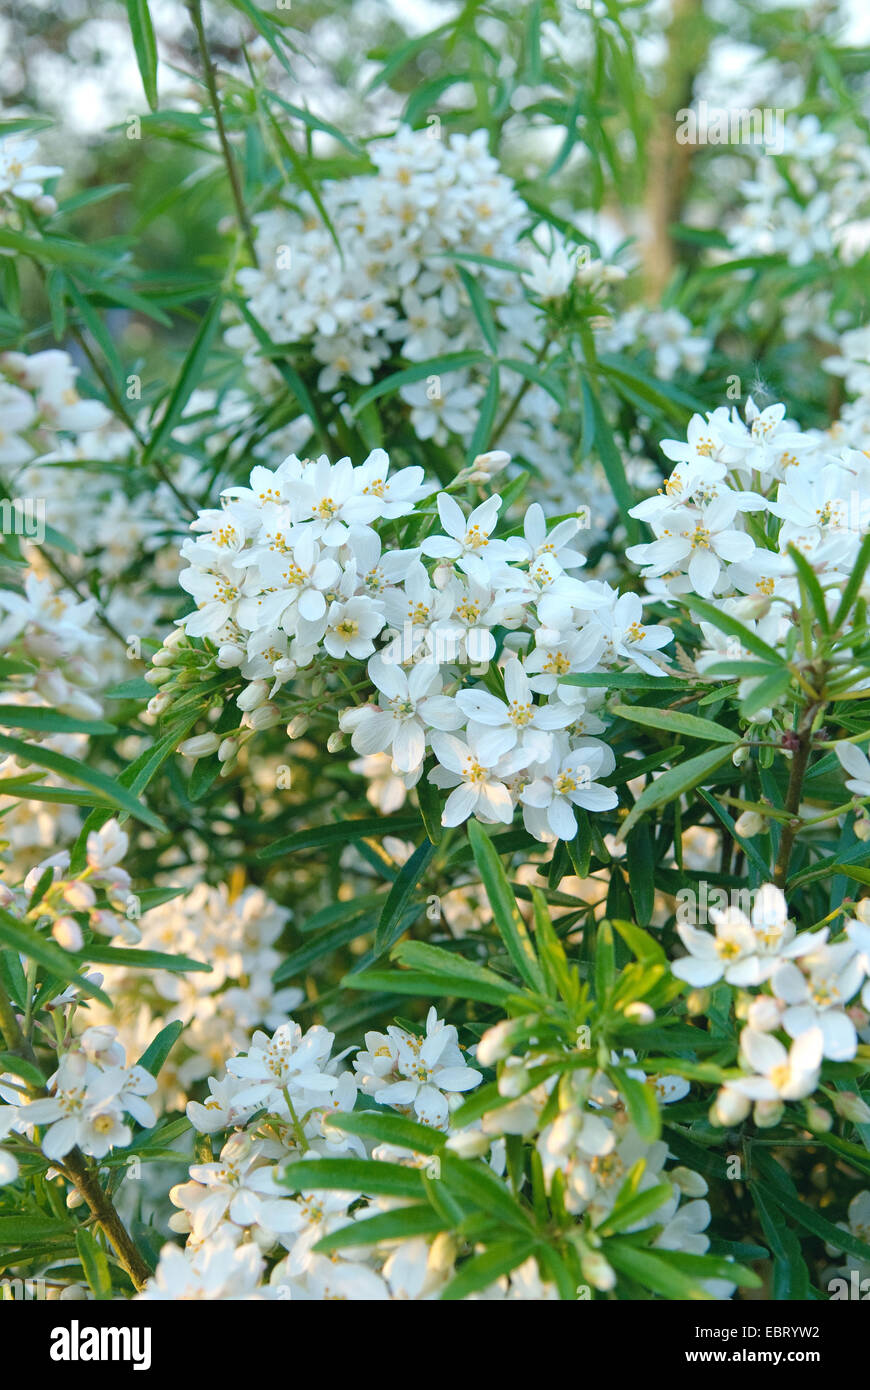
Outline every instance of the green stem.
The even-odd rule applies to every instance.
[[[215,73],[205,34],[202,17],[201,0],[187,0],[187,5],[196,34],[198,48],[202,62],[205,81],[215,118],[216,128],[241,229],[254,266],[258,265],[252,230],[245,203],[235,163],[225,127]]]

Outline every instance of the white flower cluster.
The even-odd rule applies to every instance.
[[[641,341],[652,353],[656,378],[667,381],[671,380],[680,372],[698,375],[704,370],[712,348],[712,340],[697,333],[689,319],[676,308],[652,309],[635,306],[616,316],[612,324],[599,330],[596,335],[597,346],[601,352],[618,352]]]
[[[138,942],[139,934],[135,921],[126,915],[136,902],[130,891],[130,879],[120,862],[128,848],[127,836],[114,820],[110,820],[100,830],[89,833],[87,840],[87,867],[77,875],[70,874],[70,851],[60,850],[37,863],[17,886],[0,885],[0,903],[15,915],[31,918],[32,923],[41,929],[48,926],[57,944],[67,951],[82,951],[84,924],[100,936],[121,938],[125,944]],[[30,906],[31,896],[41,880],[50,870],[50,876],[35,906]]]
[[[76,1046],[62,1054],[57,1070],[47,1083],[48,1094],[25,1103],[0,1106],[0,1138],[16,1132],[33,1139],[37,1127],[40,1132],[39,1145],[48,1159],[60,1161],[76,1146],[92,1157],[103,1158],[116,1148],[125,1148],[131,1144],[134,1135],[124,1116],[128,1116],[145,1129],[157,1123],[152,1107],[145,1098],[155,1092],[157,1080],[141,1065],[127,1065],[125,1051],[112,1027],[90,1027],[81,1035]],[[7,1150],[0,1157],[0,1181],[13,1182],[18,1172],[14,1154]],[[4,1097],[9,1094],[8,1084],[3,1085]],[[7,1083],[14,1078],[2,1078]]]
[[[449,1133],[449,1112],[482,1078],[459,1049],[456,1030],[430,1010],[423,1038],[392,1026],[386,1034],[366,1034],[366,1051],[356,1053],[353,1072],[341,1066],[345,1055],[332,1056],[333,1034],[318,1024],[305,1032],[290,1019],[271,1035],[256,1032],[247,1053],[229,1059],[225,1076],[209,1080],[210,1095],[204,1104],[190,1102],[186,1114],[202,1135],[234,1130],[222,1145],[219,1161],[191,1165],[189,1180],[171,1189],[170,1198],[179,1209],[169,1225],[189,1237],[186,1251],[168,1245],[145,1298],[193,1297],[206,1269],[228,1276],[239,1271],[245,1294],[292,1299],[434,1297],[453,1271],[451,1241],[410,1239],[384,1253],[376,1248],[351,1248],[330,1259],[311,1249],[322,1236],[380,1209],[384,1201],[360,1206],[364,1193],[349,1191],[311,1192],[292,1197],[280,1180],[288,1164],[298,1159],[350,1155],[428,1166],[430,1158],[381,1144],[369,1153],[363,1141],[328,1125],[331,1114],[353,1110],[360,1087],[375,1100]],[[263,1284],[265,1255],[272,1263],[268,1284]]]
[[[782,153],[775,155],[762,144],[744,147],[757,158],[752,178],[739,185],[745,204],[727,232],[737,257],[784,253],[792,266],[803,266],[816,257],[839,257],[849,264],[866,250],[866,227],[860,226],[870,204],[870,156],[861,133],[855,130],[852,138],[824,129],[816,115],[787,118],[783,132]]]
[[[190,566],[179,579],[199,607],[183,621],[188,634],[218,643],[218,665],[238,668],[248,683],[236,700],[245,724],[231,737],[207,732],[183,743],[182,752],[231,760],[252,732],[281,722],[278,690],[316,659],[324,670],[363,660],[378,698],[344,711],[339,724],[362,757],[386,752],[408,788],[420,780],[428,747],[438,760],[429,780],[450,791],[443,824],[457,825],[473,814],[487,823],[510,823],[519,804],[529,831],[539,839],[570,838],[576,832],[574,806],[600,811],[617,805],[616,793],[596,780],[615,768],[610,748],[590,735],[603,731],[593,693],[564,683],[564,676],[628,664],[653,675],[662,673],[658,652],[672,637],[668,627],[643,625],[641,600],[599,581],[583,582],[571,574],[585,559],[573,546],[580,521],[568,518],[548,532],[541,506],[529,507],[521,536],[496,537],[501,499],[492,495],[469,514],[446,492],[437,497],[437,532],[433,512],[416,506],[432,492],[416,466],[390,476],[388,456],[376,449],[361,466],[287,458],[275,472],[255,467],[249,488],[230,488],[222,510],[201,512],[182,551]],[[431,528],[411,549],[386,549],[379,534],[398,518],[413,516]],[[497,629],[507,629],[502,670],[491,664],[498,653]]]
[[[488,1064],[499,1062],[498,1090],[507,1102],[483,1116],[481,1138],[490,1141],[509,1134],[534,1139],[548,1188],[559,1173],[566,1210],[587,1218],[593,1227],[601,1224],[612,1209],[630,1172],[642,1158],[644,1166],[637,1190],[644,1191],[666,1181],[672,1193],[659,1208],[630,1228],[638,1231],[654,1225],[662,1227],[652,1247],[702,1254],[710,1247],[705,1231],[711,1218],[706,1181],[697,1173],[682,1166],[664,1171],[669,1155],[666,1141],[646,1142],[637,1132],[612,1081],[603,1071],[575,1070],[561,1080],[558,1109],[554,1115],[553,1096],[560,1079],[557,1075],[530,1087],[528,1072],[554,1058],[541,1052],[512,1053],[511,1044],[518,1022],[510,1019],[485,1032],[477,1050],[478,1060]],[[613,1288],[617,1277],[607,1261],[596,1252],[589,1252],[583,1264],[584,1275],[594,1287],[605,1291]],[[672,1104],[689,1094],[689,1082],[677,1076],[663,1075],[653,1079],[659,1103]],[[643,1082],[647,1073],[633,1066],[635,1054],[629,1051],[609,1057],[612,1065],[624,1067],[629,1076]],[[735,1287],[722,1280],[705,1281],[705,1287],[716,1297],[728,1297]]]
[[[741,1061],[748,1075],[727,1083],[719,1093],[713,1112],[717,1124],[734,1124],[745,1118],[754,1102],[754,1120],[761,1127],[778,1124],[787,1101],[808,1098],[817,1087],[822,1060],[848,1061],[856,1056],[859,1038],[849,1005],[862,989],[865,1009],[870,1003],[870,927],[864,901],[857,906],[857,919],[846,922],[844,939],[830,942],[828,927],[796,934],[782,891],[769,883],[758,890],[749,916],[736,906],[708,910],[716,934],[705,932],[685,922],[677,930],[689,954],[671,965],[674,976],[700,989],[722,980],[739,989],[755,992],[747,1007],[740,1042]],[[773,1034],[782,1029],[793,1041],[789,1050]]]
[[[93,1003],[88,1012],[89,1019],[116,1023],[127,1051],[142,1053],[159,1030],[176,1021],[183,1023],[185,1031],[159,1075],[159,1100],[169,1109],[183,1108],[195,1084],[248,1045],[251,1031],[260,1024],[274,1029],[304,998],[299,987],[275,988],[271,977],[283,958],[275,946],[290,914],[253,886],[232,897],[225,884],[215,887],[201,882],[188,892],[143,913],[138,923],[141,950],[172,953],[208,963],[211,970],[182,973],[165,970],[143,971],[124,966],[104,967],[104,988],[113,1001],[111,1012]]]
[[[491,307],[499,339],[499,358],[531,361],[544,347],[544,320],[526,292],[550,294],[553,271],[521,236],[533,217],[487,149],[487,131],[438,139],[439,131],[403,128],[368,147],[376,172],[322,184],[321,197],[335,234],[335,241],[312,200],[294,195],[294,206],[263,213],[255,219],[259,268],[242,270],[237,276],[251,312],[276,344],[308,344],[319,369],[317,390],[333,394],[349,381],[369,386],[377,370],[397,353],[408,364],[481,346],[481,334],[458,268],[472,276]],[[469,369],[452,370],[442,383],[428,378],[401,387],[417,438],[444,444],[452,434],[467,443],[473,433],[487,378]],[[559,407],[544,390],[503,365],[499,384],[507,400],[525,386],[522,404],[500,444],[552,473],[554,456],[564,458],[564,472],[570,471],[570,447],[554,426]],[[228,341],[244,349],[252,380],[269,392],[281,383],[274,369],[264,364],[250,329],[243,323],[228,330]],[[559,293],[568,284],[572,267],[563,254],[567,279],[558,276]],[[526,288],[518,272],[526,265],[531,277]]]
[[[865,452],[847,447],[823,432],[803,433],[787,418],[782,403],[759,410],[750,396],[742,421],[735,408],[721,407],[688,423],[687,441],[663,440],[662,451],[676,465],[656,495],[633,507],[631,514],[649,524],[656,539],[628,548],[628,558],[642,567],[649,593],[660,597],[698,595],[738,618],[772,648],[781,648],[792,625],[789,615],[800,599],[796,568],[787,550],[793,544],[808,560],[833,607],[854,564],[870,515],[870,460]],[[708,646],[695,661],[699,671],[723,658],[745,660],[749,655],[738,642],[707,623],[700,622]],[[770,709],[755,714],[758,723],[771,719]]]

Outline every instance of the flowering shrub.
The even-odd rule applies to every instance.
[[[365,4],[331,16],[187,5],[132,4],[99,24],[148,110],[130,114],[109,82],[115,127],[84,150],[51,92],[18,92],[0,126],[0,814],[0,1267],[68,1299],[803,1300],[844,1296],[870,1269],[870,729],[861,704],[870,692],[870,501],[866,94],[848,38],[821,19],[803,67],[750,7],[674,6],[662,31],[658,4],[462,8],[430,32]],[[674,107],[668,77],[706,102],[722,90],[721,41],[732,25],[763,120],[700,121]]]

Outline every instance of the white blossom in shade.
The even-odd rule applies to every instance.
[[[848,774],[845,785],[856,797],[870,797],[870,760],[865,753],[853,743],[841,741],[836,744],[834,751],[841,765]]]
[[[461,728],[464,716],[453,698],[442,695],[443,678],[437,666],[426,661],[414,666],[409,673],[380,656],[373,656],[368,665],[368,674],[380,693],[379,707],[368,706],[350,712],[352,720],[340,721],[342,728],[352,727],[351,745],[361,755],[389,752],[397,771],[410,773],[421,767],[425,753],[427,730],[436,729],[448,731]]]
[[[504,756],[488,755],[481,751],[472,735],[465,741],[451,734],[437,731],[431,735],[432,746],[440,765],[429,774],[429,780],[436,786],[453,788],[442,812],[442,825],[447,827],[461,824],[473,814],[485,822],[511,824],[514,804],[506,782],[531,761],[533,754],[527,749],[516,747]]]
[[[789,1036],[796,1039],[813,1028],[820,1028],[823,1037],[824,1056],[835,1061],[852,1060],[859,1044],[856,1029],[845,1008],[860,988],[864,975],[863,964],[853,942],[848,941],[832,945],[822,945],[803,959],[800,967],[789,960],[778,966],[771,979],[772,992],[784,1006],[783,1025]]]
[[[8,1185],[16,1180],[19,1170],[18,1162],[14,1154],[7,1149],[0,1147],[0,1186]],[[18,1118],[18,1109],[15,1105],[7,1104],[0,1104],[0,1141],[6,1138],[16,1126]]]
[[[740,1036],[740,1051],[741,1063],[752,1071],[753,1075],[730,1081],[729,1085],[752,1101],[796,1100],[811,1095],[818,1083],[823,1053],[824,1039],[820,1028],[812,1027],[799,1035],[788,1050],[770,1032],[759,1032],[746,1026]]]

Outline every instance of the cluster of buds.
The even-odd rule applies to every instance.
[[[85,926],[102,936],[135,944],[141,939],[136,920],[139,914],[138,900],[131,892],[130,878],[120,863],[127,851],[128,838],[115,820],[110,820],[100,830],[90,833],[87,840],[87,866],[77,875],[70,875],[70,856],[68,851],[57,852],[34,867],[16,888],[0,883],[0,905],[38,930],[49,927],[57,944],[67,951],[75,952],[83,950]]]

